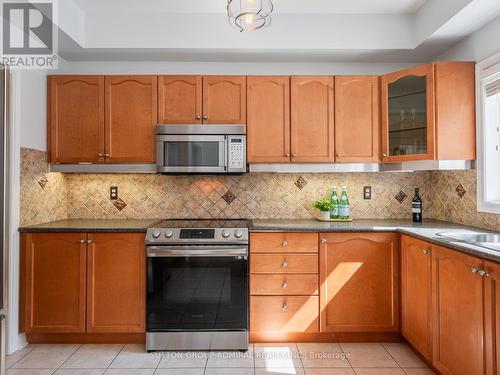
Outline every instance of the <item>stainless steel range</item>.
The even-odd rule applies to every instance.
[[[168,220],[148,230],[146,235],[147,257],[147,290],[146,347],[147,351],[164,350],[248,350],[248,229],[246,220]]]

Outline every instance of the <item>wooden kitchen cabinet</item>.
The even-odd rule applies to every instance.
[[[431,244],[402,234],[401,239],[401,280],[402,294],[401,292],[402,330],[403,336],[430,362],[432,358],[432,294],[431,283],[432,255]]]
[[[202,76],[187,76],[181,75],[179,76],[158,76],[158,119],[160,124],[191,124],[202,123]]]
[[[102,156],[104,145],[104,76],[64,75],[66,76],[48,76],[47,135],[47,146],[49,163],[99,162],[103,160]]]
[[[246,76],[203,76],[203,123],[208,124],[246,124]]]
[[[432,245],[432,271],[433,275],[432,284],[433,302],[432,306],[433,316],[433,366],[444,375],[456,375],[485,374],[484,327],[483,280],[478,271],[482,269],[483,261],[479,259],[439,246]]]
[[[379,149],[380,139],[380,79],[376,76],[335,76],[335,162],[362,163],[375,163],[380,161]]]
[[[335,158],[334,151],[335,140],[334,139],[334,81],[333,77],[305,76],[293,76],[291,79],[291,161],[303,163],[328,162],[334,162]]]
[[[145,258],[144,235],[137,233],[93,233],[88,235],[89,243],[87,251],[87,332],[145,332],[145,296],[146,292],[145,279]]]
[[[249,163],[285,163],[290,162],[290,78],[287,76],[249,76],[247,79],[247,159]]]
[[[107,162],[118,163],[122,162],[131,163],[154,163],[156,159],[155,136],[155,126],[157,122],[157,76],[105,76],[105,144],[104,155]]]
[[[486,375],[497,375],[500,370],[500,264],[491,262],[484,262],[484,269],[488,272],[488,276],[485,277],[485,294],[484,292],[485,300],[484,304],[485,310],[485,339],[486,343],[485,347],[486,353]]]
[[[320,233],[320,292],[321,332],[393,332],[399,330],[399,256],[398,235],[393,233]]]
[[[421,160],[475,160],[475,85],[474,62],[436,62],[385,75],[381,77],[382,107],[382,162],[395,162]]]
[[[25,246],[25,253],[23,257],[25,261],[25,279],[24,284],[26,288],[24,301],[25,321],[24,327],[27,333],[79,333],[85,331],[85,307],[86,289],[85,285],[86,273],[86,235],[78,233],[38,233],[34,234],[27,234],[24,242]]]

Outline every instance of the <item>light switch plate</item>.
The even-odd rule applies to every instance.
[[[111,186],[110,189],[110,199],[113,200],[114,200],[118,199],[118,187],[116,186]]]
[[[370,200],[371,198],[371,186],[364,186],[363,189],[363,196],[365,200]]]

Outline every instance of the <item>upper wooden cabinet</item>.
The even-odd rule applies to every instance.
[[[384,162],[394,162],[420,160],[475,160],[475,116],[474,63],[464,62],[436,62],[382,76],[381,90],[382,94],[382,158]]]
[[[137,233],[93,233],[88,235],[89,242],[87,257],[87,332],[145,332],[145,291],[146,287],[144,235]]]
[[[321,331],[330,332],[394,332],[399,330],[399,256],[398,235],[393,233],[320,233],[320,293]]]
[[[292,162],[305,162],[309,163],[320,162],[331,162],[335,161],[334,148],[334,77],[304,76],[293,76],[291,79],[291,150]]]
[[[267,76],[263,77],[249,76],[247,80],[247,159],[249,163],[283,163],[290,162],[290,81],[289,77],[277,77]]]
[[[484,328],[483,279],[479,273],[483,265],[482,260],[439,246],[432,246],[433,256],[432,272],[433,306],[433,365],[442,375],[454,375],[485,374]]]
[[[159,123],[166,124],[193,124],[202,122],[202,76],[158,76],[158,116]]]
[[[48,157],[50,163],[98,162],[104,159],[99,155],[103,153],[104,147],[104,76],[48,76],[47,141]]]
[[[24,252],[25,266],[25,279],[23,283],[26,287],[25,295],[25,301],[21,301],[25,306],[24,326],[27,333],[76,333],[85,332],[85,317],[86,239],[85,234],[73,233],[39,233],[26,235]]]
[[[431,286],[431,268],[432,264],[431,249],[431,244],[402,234],[401,239],[401,272],[402,298],[401,302],[402,318],[402,332],[405,338],[430,362],[432,358],[432,314],[431,303],[432,299]]]
[[[157,76],[105,76],[105,149],[104,154],[106,162],[151,163],[156,161],[155,136],[155,126],[157,122]]]
[[[379,153],[380,135],[380,79],[376,76],[335,76],[335,162],[380,162],[380,157]]]
[[[158,76],[159,106],[159,122],[165,124],[246,124],[246,90],[246,76]]]

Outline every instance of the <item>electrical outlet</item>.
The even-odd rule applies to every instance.
[[[116,186],[111,186],[110,189],[110,199],[113,200],[114,200],[118,199],[118,187]]]
[[[363,189],[363,196],[365,200],[367,200],[371,199],[371,186],[364,186]]]

